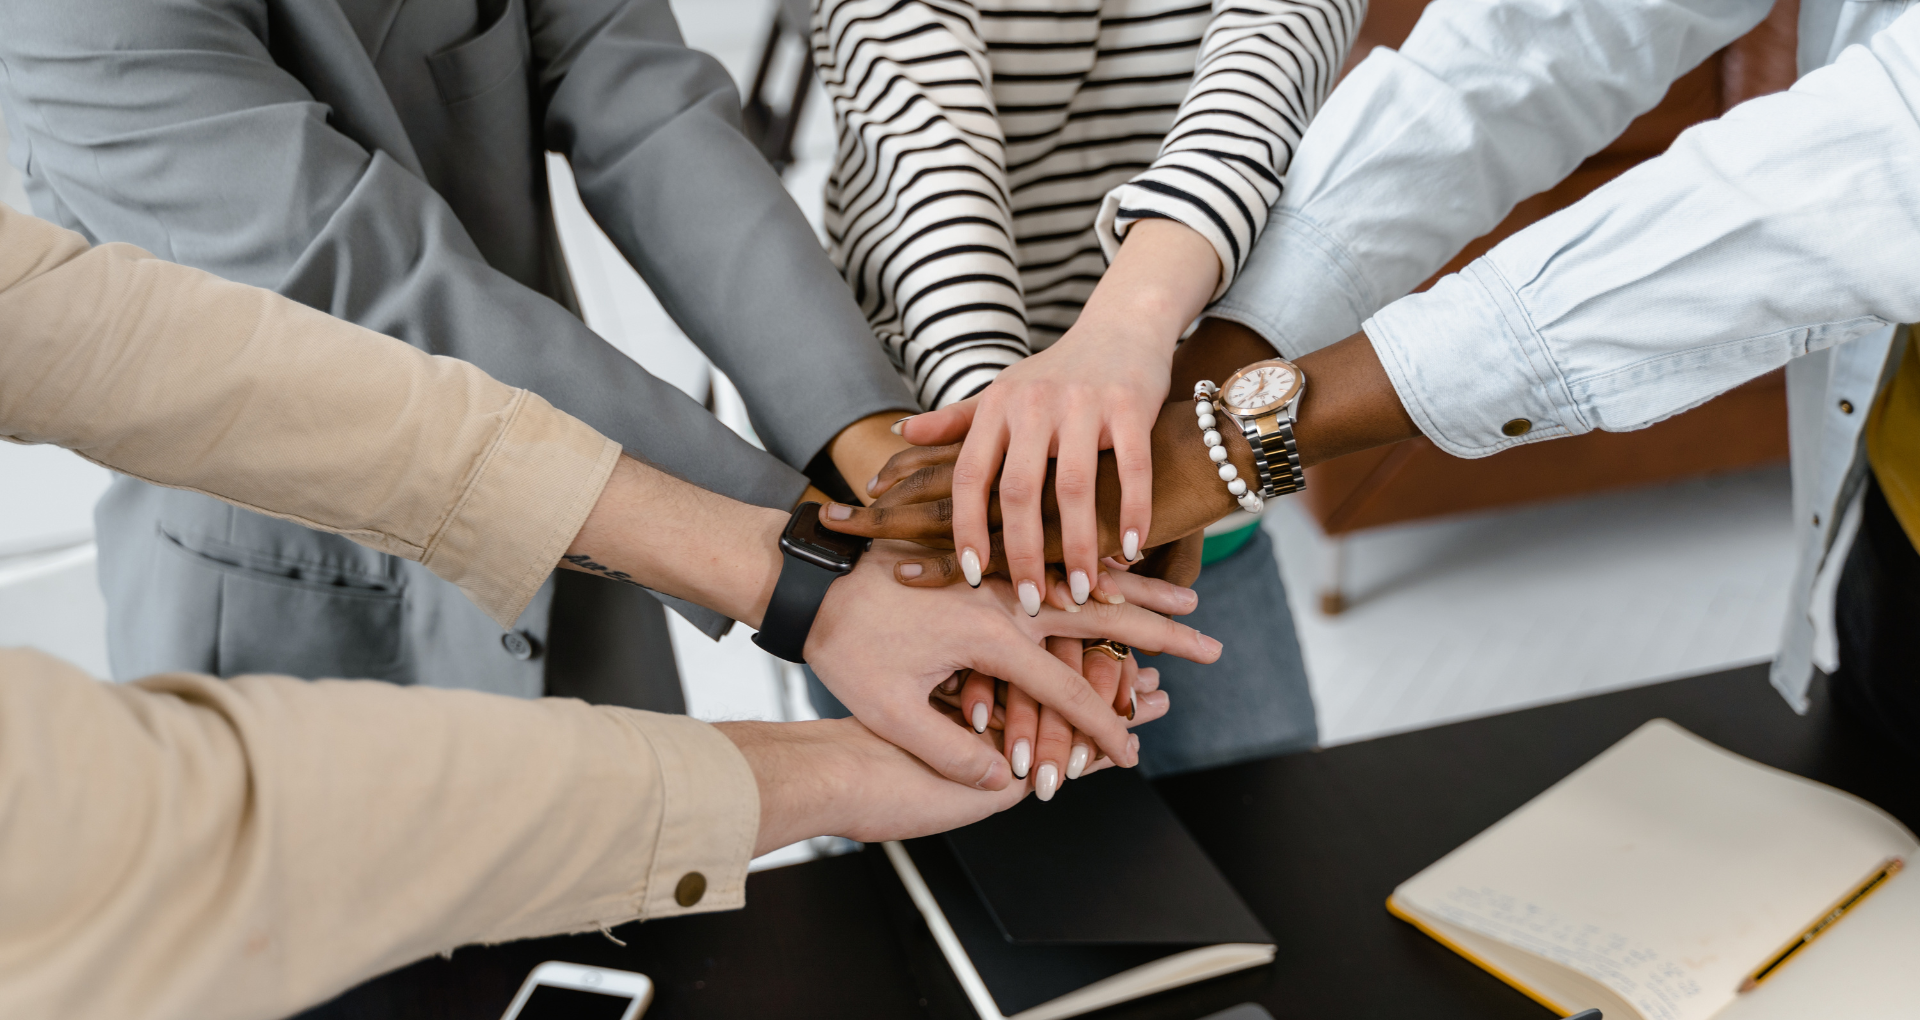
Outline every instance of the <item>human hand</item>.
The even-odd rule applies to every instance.
[[[909,750],[949,779],[991,790],[1002,789],[1011,779],[1008,763],[946,720],[927,700],[931,691],[955,672],[969,670],[1001,678],[1052,708],[1121,766],[1137,762],[1124,722],[1080,675],[1040,648],[1045,637],[1108,638],[1136,647],[1208,663],[1218,658],[1220,643],[1150,609],[1194,604],[1192,593],[1152,579],[1132,578],[1129,603],[1098,603],[1066,609],[1046,607],[1035,617],[1023,612],[1008,582],[995,577],[978,588],[902,589],[890,576],[903,547],[878,543],[851,572],[831,585],[806,644],[806,657],[824,683],[869,729]]]
[[[1035,775],[1035,791],[1042,800],[1050,800],[1065,779],[1074,779],[1112,765],[1111,759],[1093,755],[1091,745],[1051,710],[1039,705],[1018,689],[979,673],[953,676],[936,690],[935,701],[950,709],[951,718],[964,722],[962,702],[973,706],[972,716],[986,720],[987,732],[1003,732],[1002,743],[1017,779],[1025,779],[1034,771],[1037,746],[1040,769]],[[1170,708],[1168,696],[1159,690],[1158,670],[1138,667],[1138,659],[1130,655],[1122,662],[1077,640],[1049,639],[1049,651],[1084,673],[1097,695],[1109,697],[1116,713],[1126,718],[1128,727],[1133,729],[1163,717]]]
[[[756,856],[803,839],[831,834],[865,842],[912,838],[966,825],[1018,803],[1032,787],[1029,782],[1009,783],[991,792],[949,781],[912,755],[876,735],[853,718],[789,723],[739,722],[715,724],[747,758],[759,788],[760,824],[753,852]],[[999,730],[977,735],[952,727],[993,755],[1000,753]]]
[[[1044,566],[1051,560],[1063,561],[1072,597],[1083,605],[1090,595],[1098,561],[1101,532],[1096,505],[1100,452],[1109,450],[1115,469],[1109,486],[1117,488],[1117,537],[1127,560],[1137,559],[1149,536],[1154,512],[1151,429],[1167,394],[1174,347],[1219,282],[1220,264],[1211,244],[1195,231],[1168,219],[1134,223],[1114,262],[1067,333],[1047,349],[1006,368],[979,396],[906,420],[900,434],[917,445],[965,444],[953,466],[953,538],[964,577],[977,585],[988,560],[999,552],[1029,613],[1036,612],[1044,594]],[[1053,511],[1058,530],[1058,555],[1048,556],[1044,500],[1050,457],[1053,462]],[[1003,517],[999,548],[990,540],[989,497],[997,481]]]
[[[870,508],[828,503],[821,511],[822,525],[837,531],[871,537],[903,539],[933,548],[953,547],[952,521],[957,512],[952,491],[958,446],[906,450],[891,459],[872,488],[879,494]],[[1209,458],[1189,402],[1174,401],[1162,406],[1152,432],[1154,518],[1143,548],[1160,548],[1193,535],[1238,508]],[[1096,501],[1099,524],[1099,555],[1124,555],[1118,522],[1117,465],[1111,453],[1100,455]],[[896,579],[909,586],[944,586],[967,576],[957,553],[899,560]],[[1169,577],[1191,577],[1197,566],[1197,537],[1164,552],[1168,569],[1180,569]],[[1053,510],[1051,482],[1042,497],[1046,560],[1058,561],[1061,547]],[[1247,477],[1254,475],[1252,452],[1236,429],[1221,431],[1232,462]],[[989,574],[1005,570],[1005,560],[998,550],[981,566]],[[998,503],[989,506],[990,526],[1002,520]]]

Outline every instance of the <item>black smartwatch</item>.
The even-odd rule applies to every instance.
[[[805,502],[795,509],[778,542],[785,560],[761,627],[751,640],[765,651],[791,662],[804,663],[804,647],[815,617],[831,583],[851,570],[871,544],[872,539],[838,533],[819,525],[820,502]]]

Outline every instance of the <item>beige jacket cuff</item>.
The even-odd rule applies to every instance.
[[[506,415],[506,422],[446,519],[428,543],[419,561],[440,577],[459,586],[471,600],[504,628],[512,625],[565,552],[594,507],[622,453],[621,445],[523,389]]]

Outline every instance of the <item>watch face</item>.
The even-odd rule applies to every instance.
[[[1268,364],[1248,369],[1231,381],[1221,397],[1228,410],[1238,413],[1248,413],[1264,411],[1291,398],[1298,387],[1299,375],[1291,366],[1284,364]]]
[[[871,546],[872,539],[831,531],[818,522],[819,503],[808,502],[796,509],[781,537],[781,547],[783,551],[826,569],[841,573],[850,571],[862,553]]]

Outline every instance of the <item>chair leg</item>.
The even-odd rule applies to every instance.
[[[1320,611],[1325,615],[1332,616],[1341,614],[1348,606],[1345,584],[1345,570],[1347,554],[1346,539],[1341,536],[1330,536],[1322,561],[1322,580],[1319,596]]]

